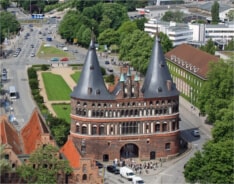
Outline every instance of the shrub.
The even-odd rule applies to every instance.
[[[28,69],[28,76],[30,79],[35,78],[37,78],[37,73],[35,69],[31,67],[31,68]]]
[[[38,89],[39,84],[37,78],[35,78],[37,79],[33,78],[29,80],[29,84],[31,88],[32,89]]]
[[[49,65],[42,64],[44,65],[41,66],[41,70],[44,71],[45,71],[49,69]]]

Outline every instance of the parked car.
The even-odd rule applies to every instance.
[[[106,66],[107,65],[111,63],[109,61],[105,61]]]
[[[65,57],[61,59],[59,60],[61,61],[69,61],[69,58]]]
[[[96,165],[99,169],[102,168],[103,168],[103,164],[97,161],[96,160]]]
[[[195,137],[200,137],[200,133],[198,129],[192,131],[192,135]]]
[[[107,171],[114,174],[120,174],[120,172],[119,168],[115,167],[117,166],[112,165],[108,165],[107,167]]]
[[[111,68],[107,68],[107,71],[111,73],[113,72],[113,69]]]
[[[54,57],[49,60],[51,61],[59,61],[59,58],[55,57]]]
[[[35,53],[31,53],[31,57],[35,57]]]
[[[5,68],[2,69],[2,74],[7,74],[7,69]]]

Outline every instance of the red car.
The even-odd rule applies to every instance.
[[[70,60],[66,57],[65,57],[61,59],[59,60],[61,61],[68,61]]]

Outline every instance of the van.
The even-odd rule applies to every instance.
[[[17,93],[15,87],[16,86],[9,86],[9,95],[11,99],[16,99],[17,97]]]
[[[135,175],[132,169],[129,168],[125,166],[123,167],[121,167],[120,170],[120,175],[125,178],[129,180],[130,181],[132,181],[132,179]]]
[[[145,184],[144,180],[140,177],[138,176],[134,176],[132,179],[132,184]]]

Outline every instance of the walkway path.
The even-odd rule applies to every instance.
[[[50,72],[54,74],[56,74],[61,75],[70,88],[73,90],[73,89],[76,85],[75,81],[71,78],[71,73],[72,75],[75,71],[70,67],[63,66],[59,67],[52,67]],[[41,89],[40,91],[40,95],[43,97],[45,106],[46,106],[51,113],[55,116],[56,116],[56,114],[53,109],[52,106],[52,104],[57,103],[70,103],[70,99],[69,101],[49,101],[47,96],[45,88],[42,77],[42,72],[44,71],[38,71],[39,88]]]

